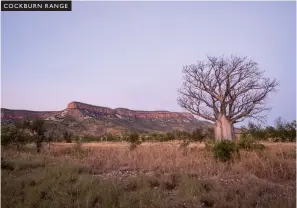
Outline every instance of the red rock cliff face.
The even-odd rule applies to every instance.
[[[108,114],[116,114],[127,117],[146,118],[173,118],[182,117],[190,119],[193,119],[194,117],[192,114],[188,113],[182,113],[163,111],[137,111],[121,108],[114,109],[90,105],[78,102],[72,102],[68,104],[67,108],[70,109],[77,109],[86,110],[92,112],[97,112]]]
[[[87,111],[102,113],[111,114],[113,113],[113,109],[105,107],[102,107],[90,105],[82,103],[76,102],[72,102],[68,104],[67,108],[70,109],[78,109],[89,110]]]

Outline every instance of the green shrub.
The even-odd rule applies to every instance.
[[[126,136],[126,141],[130,143],[130,150],[132,150],[136,149],[137,146],[141,144],[141,141],[138,133],[137,132],[133,132],[127,135]]]
[[[294,120],[293,122],[289,123],[284,122],[280,117],[277,121],[277,123],[275,131],[275,137],[280,138],[281,142],[291,142],[296,141],[296,121]]]
[[[249,135],[247,134],[243,134],[240,139],[238,143],[238,145],[237,143],[239,149],[244,149],[249,151],[254,150],[261,150],[265,149],[265,146],[264,145],[257,142]]]
[[[190,136],[191,137],[191,141],[197,142],[201,142],[200,143],[206,138],[207,134],[203,133],[203,129],[202,128],[198,128],[192,132]]]
[[[41,149],[43,143],[46,139],[46,134],[45,136],[46,131],[44,123],[44,120],[40,119],[36,119],[32,121],[27,120],[19,121],[18,121],[3,127],[1,134],[1,144],[5,146],[11,146],[9,145],[16,146],[18,150],[21,146],[28,142],[33,142],[36,144],[36,148],[38,153],[42,150]],[[31,133],[29,136],[29,132]]]
[[[286,135],[289,141],[292,142],[296,142],[296,120],[292,121],[291,123],[287,123],[285,126],[285,128],[287,131],[287,135]]]
[[[40,153],[42,146],[44,141],[46,141],[46,133],[47,131],[45,127],[45,122],[43,119],[37,118],[35,120],[31,121],[28,120],[23,122],[24,129],[25,128],[26,128],[31,132],[32,136],[32,138],[36,146],[37,152]]]
[[[247,134],[243,134],[240,139],[238,143],[238,147],[241,149],[244,149],[249,150],[253,149],[253,145],[255,141],[254,140],[251,136]]]
[[[265,138],[270,140],[274,140],[276,137],[276,129],[272,126],[267,126],[267,128],[266,126],[264,130],[265,134]]]
[[[251,122],[249,122],[248,125],[248,130],[247,134],[248,133],[256,140],[265,140],[267,139],[265,130],[263,129],[261,125],[257,125]]]
[[[239,154],[239,152],[235,142],[233,141],[227,140],[223,140],[221,141],[217,141],[215,142],[213,147],[212,150],[214,157],[214,158],[224,162],[229,161],[232,159],[233,159],[234,154]]]
[[[11,146],[15,147],[19,150],[24,144],[28,143],[31,139],[31,138],[26,132],[23,124],[19,122],[17,122],[13,124],[2,125],[1,130],[1,145],[5,147]]]

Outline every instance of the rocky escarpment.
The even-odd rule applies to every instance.
[[[187,113],[163,111],[139,111],[122,108],[118,108],[114,109],[106,107],[95,106],[79,102],[72,102],[68,104],[66,109],[59,111],[33,111],[21,110],[1,109],[1,118],[2,122],[10,122],[19,119],[27,118],[31,119],[36,118],[40,118],[44,119],[49,123],[58,123],[62,131],[67,129],[79,135],[99,135],[105,133],[119,133],[125,130],[132,129],[139,132],[165,132],[177,130],[186,131],[191,131],[200,126],[207,126],[211,125],[210,123],[198,120],[191,114]]]
[[[72,102],[68,104],[67,109],[73,109],[86,110],[89,112],[98,113],[104,115],[116,115],[124,117],[142,118],[146,119],[157,118],[176,118],[181,117],[189,119],[195,119],[193,115],[189,113],[181,113],[165,111],[139,111],[131,110],[123,108],[119,108],[113,109],[105,107],[95,106],[78,102]]]

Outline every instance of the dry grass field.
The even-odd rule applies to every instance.
[[[240,151],[240,156],[231,163],[225,163],[214,160],[211,152],[206,151],[203,144],[191,144],[187,153],[184,154],[178,142],[156,143],[143,143],[134,150],[130,151],[127,143],[107,143],[70,144],[56,143],[51,145],[50,149],[45,145],[41,154],[36,154],[34,147],[27,147],[21,151],[2,149],[1,207],[101,207],[105,208],[118,207],[132,208],[136,207],[159,208],[179,207],[183,208],[194,207],[247,207],[296,207],[296,143],[265,143],[266,149],[262,151]]]

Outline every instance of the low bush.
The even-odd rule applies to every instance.
[[[244,134],[240,139],[238,143],[238,145],[237,143],[239,149],[242,149],[250,151],[255,150],[261,150],[265,149],[265,146],[264,145],[257,142],[253,139],[250,135]]]
[[[258,140],[267,140],[267,138],[268,132],[264,129],[263,128],[261,125],[257,125],[251,122],[249,122],[247,128],[247,132],[245,133],[248,133],[253,139]]]
[[[31,139],[31,137],[27,134],[22,126],[17,123],[14,124],[2,125],[1,130],[1,145],[4,147],[15,147],[19,150],[24,144],[28,143]]]
[[[235,142],[233,141],[227,140],[224,140],[220,141],[216,141],[213,146],[212,149],[213,154],[215,159],[219,160],[223,162],[229,161],[234,158],[235,154],[239,154],[238,148]]]
[[[141,142],[139,134],[136,132],[130,132],[132,133],[128,133],[126,136],[125,140],[130,143],[130,150],[132,150],[136,149],[137,146],[141,144]]]

